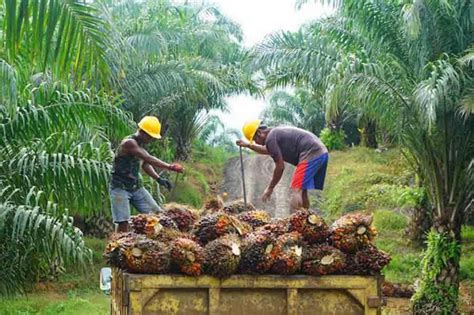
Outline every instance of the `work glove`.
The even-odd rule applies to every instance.
[[[176,172],[181,173],[184,171],[184,167],[181,164],[177,163],[172,163],[171,165],[170,163],[169,170]]]
[[[167,179],[162,177],[159,177],[159,178],[155,180],[157,181],[159,185],[164,187],[169,190],[170,192],[173,186],[171,182]]]

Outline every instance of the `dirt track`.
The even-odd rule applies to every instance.
[[[285,164],[285,170],[281,180],[275,189],[271,199],[268,203],[261,202],[261,196],[272,177],[274,166],[273,160],[268,156],[251,154],[253,155],[244,154],[244,166],[247,196],[247,199],[259,209],[266,210],[276,217],[283,217],[289,215],[290,186],[291,178],[295,167],[289,164]],[[230,159],[226,164],[224,171],[224,181],[219,192],[227,192],[228,196],[227,201],[243,198],[243,194],[241,176],[240,161],[239,157]]]

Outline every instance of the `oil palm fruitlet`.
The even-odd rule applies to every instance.
[[[252,229],[251,226],[241,221],[235,217],[223,212],[218,212],[213,214],[207,215],[201,218],[197,223],[195,227],[194,234],[201,244],[206,244],[211,241],[219,237],[223,236],[227,234],[236,234],[241,236],[251,232]]]
[[[270,231],[263,231],[258,233],[249,233],[244,239],[242,243],[242,255],[239,269],[241,273],[248,274],[263,274],[269,271],[274,262],[274,257],[272,256],[272,252],[275,245],[275,241]]]
[[[343,252],[336,248],[332,246],[326,245],[319,245],[315,244],[308,246],[304,247],[303,251],[302,266],[302,271],[306,274],[317,276],[322,275],[337,273],[345,269],[346,263],[346,256]]]
[[[296,231],[302,234],[304,240],[310,244],[317,243],[321,243],[326,241],[329,235],[329,229],[322,217],[312,211],[303,210],[299,210],[290,216],[289,231]]]
[[[195,210],[187,206],[174,203],[164,205],[164,210],[165,208],[164,214],[172,219],[177,225],[180,231],[185,232],[189,232],[192,228],[198,218]]]
[[[256,228],[270,223],[271,219],[270,215],[266,211],[260,210],[256,210],[252,211],[249,211],[240,213],[237,217],[243,222],[245,222],[252,226],[252,228]]]
[[[377,233],[374,227],[371,226],[372,220],[372,216],[359,213],[345,215],[334,222],[330,228],[331,234],[330,238],[333,245],[344,252],[353,253],[368,246],[373,240]]]
[[[225,278],[237,272],[239,265],[241,256],[240,239],[235,235],[227,235],[214,240],[205,246],[204,251],[204,269],[205,273],[219,278]]]
[[[201,275],[202,271],[202,265],[204,258],[203,252],[203,248],[198,244],[194,241],[187,238],[178,238],[172,242],[171,247],[171,258],[173,266],[177,268],[181,272],[185,274],[193,276],[197,276]]]
[[[230,214],[238,214],[242,212],[256,210],[255,206],[251,203],[247,202],[247,204],[246,205],[243,199],[239,199],[239,200],[234,201],[229,204],[226,206],[224,206],[223,211]]]
[[[291,232],[282,235],[277,238],[276,242],[271,254],[275,261],[271,269],[273,273],[288,275],[293,274],[299,271],[301,266],[303,245],[303,240],[302,235],[298,232]]]
[[[170,248],[165,243],[145,238],[137,237],[132,245],[124,249],[125,265],[126,270],[133,273],[148,273],[161,274],[169,272],[170,268]]]

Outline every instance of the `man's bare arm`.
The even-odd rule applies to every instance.
[[[144,172],[152,178],[156,180],[156,179],[160,178],[159,174],[156,172],[152,165],[149,164],[145,162],[145,163],[142,164],[142,168]]]
[[[167,163],[149,154],[146,150],[139,146],[137,142],[132,139],[127,139],[122,145],[125,154],[130,154],[137,157],[142,160],[144,163],[148,164],[153,167],[157,168],[170,169],[170,164]]]
[[[274,189],[274,188],[278,183],[281,179],[285,168],[284,162],[285,161],[281,158],[276,161],[275,162],[275,168],[274,170],[272,179],[268,187],[272,190]]]
[[[270,155],[269,154],[269,153],[265,146],[260,145],[256,144],[249,144],[248,147],[249,148],[254,151],[260,154]]]

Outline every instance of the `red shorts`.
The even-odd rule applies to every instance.
[[[301,161],[297,166],[292,179],[291,186],[292,189],[304,189],[302,190],[314,189],[323,190],[324,184],[327,168],[328,158],[328,154],[326,153],[311,160]]]

